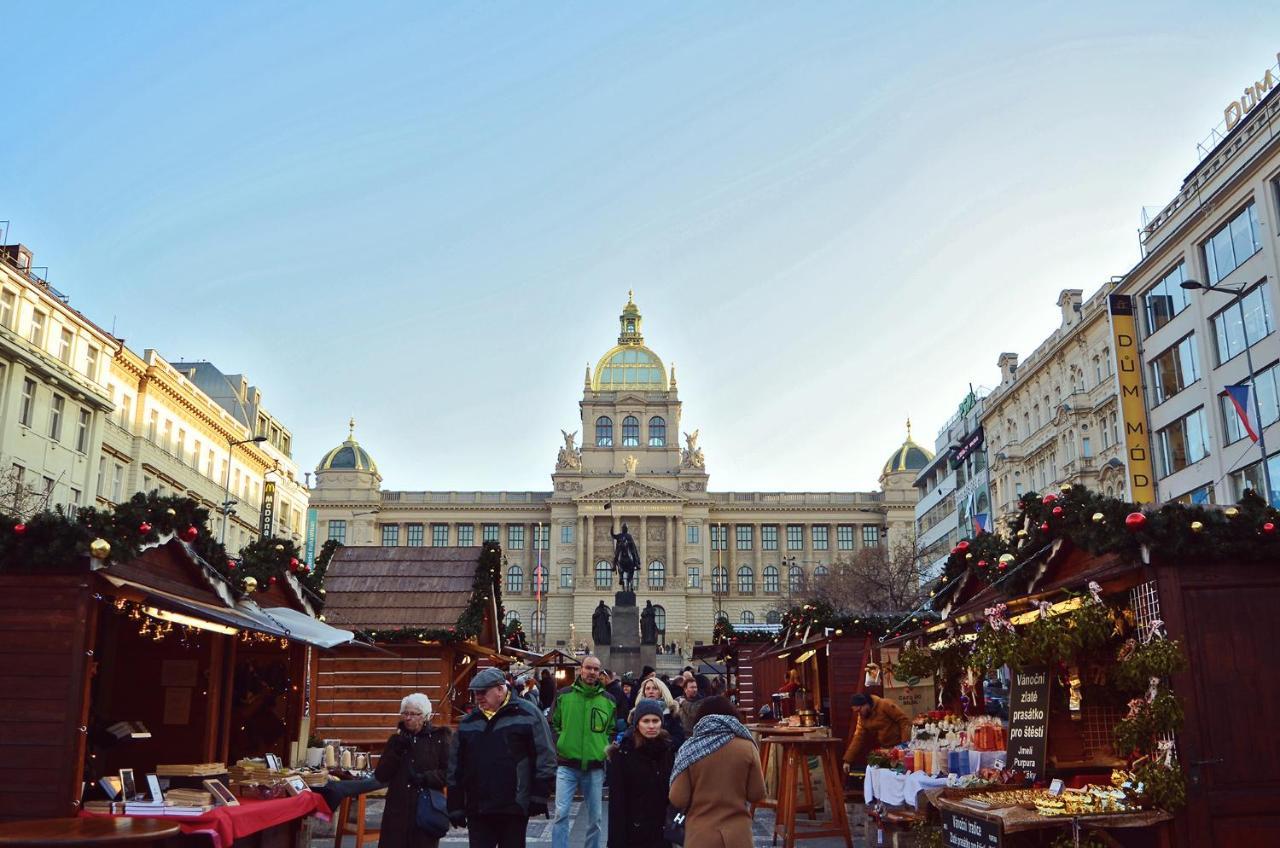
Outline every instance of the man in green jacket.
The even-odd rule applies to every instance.
[[[556,815],[552,836],[552,848],[568,848],[570,827],[569,813],[575,790],[581,790],[588,815],[588,825],[584,848],[600,848],[600,827],[602,815],[605,754],[614,725],[616,704],[600,684],[601,663],[598,657],[588,654],[582,662],[577,679],[572,685],[559,691],[552,709],[551,726],[556,736],[557,766],[555,796]]]

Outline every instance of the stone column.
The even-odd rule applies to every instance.
[[[674,580],[678,575],[675,553],[676,547],[675,541],[673,537],[676,532],[677,524],[677,519],[673,516],[667,516],[665,521],[666,523],[666,558],[667,572],[669,577]]]
[[[589,513],[586,517],[586,532],[585,549],[586,553],[583,559],[581,570],[582,576],[586,577],[590,577],[590,570],[594,564],[594,535],[593,516]]]
[[[578,535],[578,559],[580,563],[585,563],[587,559],[587,543],[586,522],[582,516],[575,518],[575,528]]]
[[[638,552],[640,559],[639,567],[636,574],[636,585],[638,589],[642,584],[642,580],[647,573],[648,560],[647,547],[647,515],[641,515],[640,520]]]

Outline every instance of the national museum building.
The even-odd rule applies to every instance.
[[[372,456],[351,436],[321,459],[310,501],[318,542],[331,538],[351,546],[469,546],[496,539],[504,552],[503,596],[509,617],[519,617],[535,646],[579,646],[589,643],[591,615],[599,600],[611,605],[618,586],[612,568],[612,530],[626,522],[638,546],[642,564],[636,583],[638,602],[654,601],[661,643],[709,642],[717,614],[738,625],[775,622],[778,609],[841,558],[848,558],[864,547],[891,546],[912,534],[916,473],[931,459],[928,452],[909,440],[893,452],[880,477],[881,492],[712,492],[697,428],[682,435],[681,408],[675,373],[644,343],[640,310],[630,299],[621,313],[618,340],[586,374],[580,408],[581,445],[575,433],[564,433],[548,491],[385,491]]]

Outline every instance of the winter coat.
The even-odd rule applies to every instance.
[[[583,770],[603,767],[606,749],[612,737],[615,726],[616,702],[598,685],[587,685],[580,679],[558,693],[551,716],[551,726],[556,734],[556,753],[560,764]]]
[[[741,738],[734,738],[717,750],[692,764],[678,775],[669,790],[670,804],[686,812],[684,848],[743,848],[754,844],[751,828],[752,819],[746,805],[757,803],[765,797],[765,786],[757,749],[751,741]]]
[[[528,815],[530,803],[545,804],[553,788],[556,770],[554,748],[545,718],[528,700],[510,694],[507,701],[489,718],[477,707],[460,720],[450,751],[448,777],[448,808],[450,812],[464,811],[467,816],[484,815]]]
[[[865,719],[858,715],[856,729],[844,753],[844,762],[854,765],[865,762],[867,755],[872,749],[895,746],[910,739],[911,721],[895,703],[878,696],[871,695],[872,708],[871,715]]]
[[[540,679],[539,686],[540,705],[543,710],[549,710],[552,706],[557,692],[553,678],[550,676]]]
[[[447,728],[426,726],[416,734],[409,733],[401,722],[399,731],[388,740],[375,770],[374,777],[388,787],[381,827],[380,848],[436,848],[438,840],[429,837],[416,827],[416,813],[419,795],[424,787],[443,791],[448,763],[451,732]]]
[[[662,718],[663,728],[671,738],[673,748],[677,748],[684,742],[687,737],[683,722],[678,713],[673,710],[669,710],[663,714]]]
[[[691,699],[686,697],[679,702],[677,708],[677,713],[683,725],[685,737],[691,736],[697,720],[697,712],[700,705],[700,697]]]
[[[668,848],[669,844],[662,837],[671,772],[676,747],[665,733],[637,747],[633,733],[627,733],[619,744],[610,747],[608,756],[607,779],[609,787],[608,848]]]

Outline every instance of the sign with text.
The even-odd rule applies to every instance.
[[[1150,442],[1143,396],[1141,356],[1138,350],[1133,298],[1126,295],[1110,295],[1109,310],[1114,345],[1115,369],[1117,377],[1130,500],[1139,504],[1155,502]]]
[[[318,510],[314,508],[307,509],[306,523],[305,546],[305,562],[309,568],[314,567],[315,565],[318,517]]]
[[[984,429],[980,426],[971,433],[964,436],[953,450],[951,461],[952,468],[957,468],[961,465],[976,451],[982,448],[984,441]]]
[[[965,815],[948,810],[942,810],[942,818],[944,837],[944,845],[950,848],[998,848],[1002,845],[1001,838],[1001,827],[999,823]]]
[[[900,652],[897,648],[881,648],[882,667],[881,678],[884,698],[893,702],[910,718],[933,709],[935,695],[933,678],[911,678],[899,677],[896,672],[897,657]]]
[[[1262,79],[1245,86],[1241,98],[1230,101],[1224,109],[1224,121],[1227,131],[1231,130],[1252,110],[1259,105],[1276,84],[1276,78],[1272,70],[1280,65],[1280,53],[1276,53],[1277,66],[1270,67],[1265,70]]]
[[[263,497],[260,515],[260,537],[267,538],[273,534],[276,483],[272,481],[266,481],[263,487]]]
[[[1030,781],[1041,780],[1044,775],[1047,756],[1047,731],[1049,711],[1050,676],[1046,667],[1013,671],[1009,703],[1010,718],[1008,732],[1007,767],[1021,770]]]

